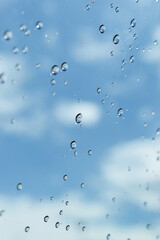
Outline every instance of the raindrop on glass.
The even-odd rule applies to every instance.
[[[88,154],[89,156],[92,155],[92,150],[88,150]]]
[[[76,123],[80,124],[82,120],[82,114],[80,113],[78,113],[75,118]]]
[[[86,10],[89,10],[90,9],[90,5],[87,4],[86,6]]]
[[[4,40],[8,40],[7,41],[11,39],[12,39],[13,35],[12,31],[8,30],[6,30],[3,35]]]
[[[160,136],[160,128],[158,128],[156,132],[158,136],[159,134]]]
[[[56,222],[55,227],[58,228],[60,224],[59,222]]]
[[[28,225],[26,228],[25,226],[25,232],[29,232],[30,228]]]
[[[28,47],[26,46],[24,46],[22,50],[22,53],[25,54],[28,52]]]
[[[26,29],[25,34],[25,36],[29,36],[30,34],[30,30],[28,29]]]
[[[102,25],[100,25],[99,30],[99,32],[103,34],[105,31],[105,27],[102,23]]]
[[[19,71],[21,70],[21,65],[19,63],[15,65],[16,70]]]
[[[20,30],[23,31],[26,29],[26,25],[25,24],[21,24],[20,26]]]
[[[40,30],[41,29],[43,28],[43,23],[41,21],[37,21],[36,24],[36,28]]]
[[[115,12],[119,12],[119,7],[116,7],[115,10]]]
[[[86,229],[86,227],[84,225],[82,228],[82,231],[85,231]]]
[[[22,190],[23,186],[22,183],[18,183],[17,186],[17,190]]]
[[[49,218],[49,216],[45,216],[44,218],[44,222],[48,222]]]
[[[59,213],[59,215],[62,215],[63,214],[63,210],[60,210]]]
[[[99,94],[101,92],[101,88],[97,88],[97,93]]]
[[[70,147],[73,149],[77,148],[76,147],[76,141],[72,141],[70,144]]]
[[[81,185],[81,188],[84,188],[84,183],[81,183],[80,187]]]
[[[19,52],[19,48],[15,46],[16,47],[13,47],[12,51],[15,55],[16,54]]]
[[[106,240],[110,240],[111,238],[111,234],[108,234],[106,238]]]
[[[56,81],[55,79],[52,79],[50,82],[51,85],[55,85]]]
[[[65,180],[65,182],[68,178],[68,176],[66,174],[63,176],[63,180]]]
[[[53,75],[57,75],[59,71],[59,67],[56,65],[54,65],[51,69],[52,76]]]
[[[63,71],[67,71],[68,67],[68,66],[67,62],[63,62],[61,66],[61,70]]]
[[[123,109],[121,107],[120,110],[119,108],[117,112],[118,116],[122,116],[123,114]]]
[[[70,227],[70,225],[67,225],[66,227],[66,231],[69,231]]]
[[[133,63],[135,59],[134,56],[131,56],[130,59],[130,63]]]
[[[118,44],[120,40],[120,38],[118,34],[116,34],[113,38],[113,42],[114,44]]]
[[[135,18],[131,20],[130,25],[133,29],[136,25],[136,19]]]

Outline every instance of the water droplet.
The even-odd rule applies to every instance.
[[[102,98],[101,103],[104,104],[105,102],[104,98],[103,100]]]
[[[30,30],[28,29],[26,29],[25,34],[25,36],[29,36],[30,34]]]
[[[22,190],[23,186],[22,183],[18,183],[17,186],[17,190]]]
[[[0,75],[0,84],[4,84],[6,82],[7,78],[7,77],[6,73],[2,72]]]
[[[130,63],[133,63],[135,59],[134,55],[133,57],[132,55],[130,58]]]
[[[80,187],[81,185],[81,188],[84,188],[84,183],[81,183]]]
[[[123,114],[123,109],[121,107],[120,110],[119,108],[117,112],[118,116],[122,116]]]
[[[10,121],[11,124],[14,124],[15,123],[15,119],[13,117]]]
[[[79,124],[81,123],[82,119],[82,114],[80,113],[78,113],[75,118],[76,123]]]
[[[69,231],[70,227],[70,225],[67,225],[66,227],[66,231]]]
[[[51,195],[50,200],[53,201],[54,197],[52,196]]]
[[[144,127],[147,127],[147,122],[144,122]]]
[[[156,132],[158,136],[159,134],[160,136],[160,128],[158,128]]]
[[[129,50],[132,50],[132,45],[129,45]]]
[[[76,141],[72,141],[70,144],[70,147],[73,149],[77,148],[76,147]]]
[[[88,150],[88,154],[89,156],[92,155],[92,150]]]
[[[99,94],[101,92],[101,88],[97,88],[97,93]]]
[[[65,180],[65,182],[68,178],[68,176],[66,174],[63,176],[63,180]]]
[[[158,41],[156,39],[154,42],[154,45],[158,45]]]
[[[103,34],[105,31],[105,27],[102,23],[102,25],[100,25],[99,30],[99,32]]]
[[[84,225],[82,228],[82,231],[85,231],[86,229],[86,227]]]
[[[21,64],[17,63],[15,66],[16,70],[19,71],[21,70]]]
[[[56,65],[54,65],[51,69],[52,76],[53,75],[57,75],[59,71],[59,67]]]
[[[26,25],[25,24],[21,24],[20,27],[21,32],[22,31],[26,30]]]
[[[111,51],[110,54],[112,57],[114,55],[113,51]]]
[[[113,8],[113,3],[112,4],[111,2],[110,7]]]
[[[28,47],[26,46],[24,46],[22,50],[22,53],[25,54],[28,52]]]
[[[116,7],[115,10],[115,12],[119,12],[119,7]]]
[[[6,30],[3,35],[4,40],[8,40],[7,41],[11,39],[12,39],[13,35],[12,31],[8,30]]]
[[[30,228],[31,227],[27,226],[25,228],[25,232],[29,232]]]
[[[15,46],[15,48],[14,46],[12,50],[14,54],[17,54],[19,52],[19,48]]]
[[[49,218],[49,216],[48,215],[44,217],[44,222],[48,222]]]
[[[147,230],[150,230],[151,228],[151,224],[147,224],[146,226]]]
[[[106,240],[110,240],[111,238],[111,234],[108,234],[106,238]]]
[[[52,92],[52,96],[55,96],[56,92]]]
[[[62,215],[63,214],[63,210],[60,210],[59,213],[59,215]]]
[[[43,23],[41,21],[37,21],[36,24],[36,28],[39,30],[43,28]]]
[[[40,68],[40,63],[37,63],[36,66],[36,68]]]
[[[136,19],[135,18],[131,20],[130,25],[133,29],[136,25]]]
[[[52,79],[50,82],[51,85],[55,85],[56,81],[55,79]]]
[[[60,224],[59,222],[56,222],[55,227],[58,228]]]
[[[118,34],[116,34],[113,38],[113,42],[114,44],[118,44],[120,40],[120,38]]]
[[[133,36],[134,40],[138,39],[137,38],[137,36],[136,32]]]
[[[67,71],[68,67],[68,66],[67,62],[63,62],[61,66],[61,70],[63,71]]]
[[[74,156],[77,156],[78,154],[78,152],[76,151],[74,151]]]
[[[90,9],[90,5],[87,4],[86,6],[86,10],[89,10]]]

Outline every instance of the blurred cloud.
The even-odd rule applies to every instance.
[[[125,143],[112,148],[112,149],[106,156],[102,166],[102,170],[104,178],[110,186],[109,190],[107,191],[107,195],[110,199],[116,195],[123,201],[128,201],[139,206],[140,208],[144,208],[144,202],[147,202],[147,206],[146,210],[158,211],[160,202],[159,198],[160,182],[160,174],[159,161],[157,161],[159,154],[159,147],[158,140],[154,142],[149,140],[147,141],[137,140]],[[126,194],[123,193],[126,192]]]
[[[93,102],[85,102],[77,103],[69,101],[65,101],[58,104],[57,105],[55,109],[54,107],[54,111],[53,113],[57,120],[63,124],[65,125],[74,124],[76,115],[80,113],[82,114],[82,123],[84,126],[91,127],[95,125],[100,121],[102,113],[100,107]]]

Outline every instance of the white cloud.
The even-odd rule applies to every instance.
[[[91,102],[83,102],[77,103],[69,101],[66,101],[62,102],[58,103],[60,104],[55,104],[57,105],[54,109],[54,113],[53,113],[57,120],[63,124],[68,126],[71,125],[75,124],[75,118],[77,114],[81,113],[82,115],[82,124],[85,126],[89,126],[87,127],[93,126],[99,122],[101,118],[101,110],[95,103]]]
[[[142,208],[144,208],[143,204],[146,200],[147,204],[147,210],[152,210],[156,211],[159,210],[159,194],[160,186],[159,188],[160,180],[160,170],[159,166],[160,162],[156,160],[157,156],[158,156],[157,152],[159,149],[158,139],[156,142],[150,141],[142,141],[137,140],[127,143],[121,144],[113,148],[105,158],[102,168],[103,175],[107,182],[110,186],[107,196],[111,199],[116,195],[123,201],[128,201],[137,205]],[[128,166],[132,170],[128,171]],[[149,189],[147,191],[146,189],[148,185]],[[125,191],[128,194],[124,194]]]

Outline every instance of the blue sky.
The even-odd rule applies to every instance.
[[[114,1],[111,9],[111,1],[97,0],[93,3],[89,1],[50,1],[20,1],[0,0],[1,39],[0,50],[0,73],[6,73],[6,82],[0,85],[0,123],[1,143],[0,147],[1,157],[0,163],[1,169],[0,182],[1,208],[5,209],[4,218],[1,222],[3,231],[2,235],[4,240],[9,240],[12,233],[13,239],[22,238],[34,239],[36,231],[41,225],[41,219],[45,212],[52,216],[52,226],[60,216],[54,215],[62,206],[66,212],[62,221],[62,232],[50,233],[50,228],[41,227],[41,233],[38,237],[47,235],[51,239],[52,234],[58,238],[65,237],[69,239],[105,239],[108,232],[111,232],[111,240],[116,238],[123,239],[154,239],[159,233],[158,227],[159,219],[159,187],[160,177],[159,162],[155,160],[159,155],[159,136],[155,131],[160,127],[159,122],[160,112],[159,108],[160,76],[160,26],[159,21],[160,3],[155,0],[144,0]],[[51,75],[51,66],[56,65],[61,66],[62,62],[67,62],[69,67],[67,71],[61,71],[55,76]],[[80,220],[89,229],[82,235],[78,232],[76,225]],[[13,38],[7,42],[3,38],[3,32],[8,29],[13,32]],[[75,117],[78,113],[82,113],[82,126],[75,123]],[[65,225],[71,221],[71,229],[67,237],[63,231]],[[33,229],[28,237],[24,233],[24,228],[27,223]],[[23,24],[31,31],[28,36],[18,28]],[[117,33],[120,37],[120,41],[116,46],[113,42],[113,38]],[[6,233],[7,226],[13,222],[16,213],[15,224],[10,229],[10,233]],[[39,30],[35,27],[37,21],[43,21],[43,28]],[[131,19],[136,19],[136,26],[129,31]],[[103,23],[106,29],[103,34],[99,33],[99,27]],[[71,149],[70,144],[74,139],[77,144],[76,150]],[[16,186],[20,181],[23,185],[23,190],[17,191]],[[119,108],[124,109],[121,118],[116,114]],[[62,201],[70,200],[70,206],[65,207]],[[24,46],[28,46],[28,52],[23,55],[22,50]],[[15,66],[18,62],[21,66],[20,71],[16,71]],[[16,46],[20,50],[15,55],[12,50]],[[55,86],[50,84],[51,78],[56,80]],[[67,181],[62,180],[64,173],[68,175]],[[152,225],[151,230],[146,230],[147,223]],[[130,62],[130,56],[134,56],[134,63]],[[91,5],[89,11],[85,9],[87,4]],[[54,196],[54,204],[50,200],[50,196]],[[108,212],[110,216],[109,221],[105,217]],[[30,220],[31,208],[34,217]],[[85,184],[84,189],[80,187],[81,182]],[[75,150],[79,152],[77,156],[73,155]],[[121,70],[123,59],[126,63]],[[92,156],[87,154],[91,148]],[[148,207],[143,207],[146,200]],[[100,86],[101,93],[96,92]],[[117,6],[120,12],[114,11]],[[38,69],[35,64],[41,64]],[[148,192],[145,186],[149,186]],[[14,124],[11,123],[14,118]]]

